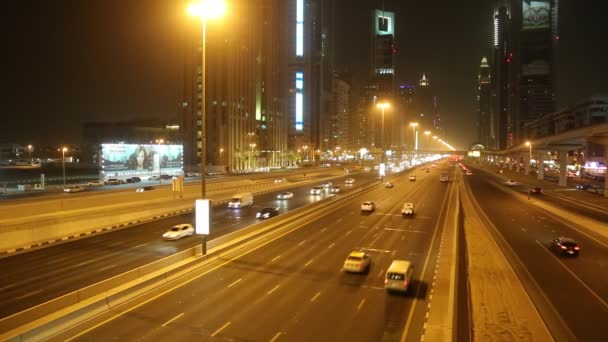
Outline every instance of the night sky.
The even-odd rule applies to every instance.
[[[26,144],[79,144],[82,122],[139,119],[175,120],[182,77],[183,24],[187,19],[181,0],[22,0],[3,3],[3,17],[0,22],[3,50],[0,57],[2,67],[1,128],[0,143],[11,142]],[[416,83],[424,71],[439,97],[440,113],[446,126],[447,140],[457,147],[464,147],[475,140],[476,98],[476,84],[479,64],[482,56],[489,57],[492,27],[492,1],[484,0],[450,1],[427,0],[423,1],[385,0],[385,9],[396,12],[396,38],[399,51],[397,58],[396,82]],[[607,48],[605,43],[608,27],[599,8],[600,0],[561,0],[560,5],[560,42],[558,58],[558,108],[595,93],[608,94]],[[370,50],[371,8],[382,1],[337,0],[339,8],[336,18],[336,61],[342,68],[347,67],[354,77],[355,84],[362,84],[370,70]]]

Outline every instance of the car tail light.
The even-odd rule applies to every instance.
[[[574,250],[578,250],[576,251],[580,250],[580,247],[579,246],[575,246],[574,249]]]
[[[566,246],[562,245],[561,244],[560,248],[565,250],[568,248]]]
[[[388,279],[385,278],[385,282],[384,280],[385,286],[388,282]]]
[[[406,280],[404,280],[403,285],[403,287],[406,287],[408,283],[408,281]]]

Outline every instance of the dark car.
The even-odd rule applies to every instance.
[[[543,193],[543,192],[542,188],[538,187],[533,187],[535,188],[530,188],[529,190],[530,194],[539,195]]]
[[[576,185],[576,189],[583,190],[587,190],[587,189],[595,187],[591,184],[578,184],[580,185]]]
[[[160,176],[160,179],[165,180],[171,180],[172,178],[172,176],[164,174]]]
[[[578,256],[580,251],[580,247],[574,239],[565,237],[559,237],[551,242],[551,250],[557,254],[560,255],[574,256]]]
[[[256,213],[256,218],[261,219],[267,219],[278,215],[279,214],[279,210],[278,208],[270,207],[265,207],[267,208],[263,208],[260,212]]]

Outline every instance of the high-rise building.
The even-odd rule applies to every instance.
[[[208,164],[227,166],[231,171],[266,166],[279,166],[284,164],[282,152],[287,149],[286,102],[288,89],[284,77],[287,66],[284,31],[275,29],[283,25],[287,11],[284,2],[280,0],[242,0],[231,2],[231,14],[217,23],[208,20],[206,34],[206,79],[201,80],[201,24],[199,20],[192,20],[187,27],[184,68],[184,87],[181,108],[185,164],[188,169],[200,163],[202,127],[206,133],[206,159]],[[206,85],[206,118],[204,124],[201,119],[201,81]]]
[[[520,0],[514,2],[512,26],[515,39],[515,47],[511,63],[515,63],[517,70],[516,79],[515,98],[512,119],[512,130],[508,133],[514,137],[510,142],[515,145],[522,142],[527,138],[520,135],[522,128],[525,123],[545,114],[554,112],[556,108],[555,101],[555,65],[556,45],[558,38],[558,0]]]
[[[416,93],[416,111],[414,119],[423,129],[432,129],[434,126],[434,121],[437,108],[436,98],[433,93],[430,80],[424,73],[419,81]]]
[[[493,148],[504,149],[508,146],[509,136],[509,132],[512,131],[511,121],[512,110],[511,105],[514,89],[512,82],[513,77],[513,73],[516,69],[513,62],[513,48],[511,26],[511,7],[507,0],[499,0],[495,9],[493,18],[494,32],[492,50],[491,69],[490,73],[492,77],[491,81],[492,95],[491,131],[493,131],[495,136],[495,142]]]
[[[372,116],[373,140],[375,145],[380,148],[388,149],[397,145],[397,136],[392,128],[396,125],[394,95],[394,80],[395,68],[394,57],[398,51],[395,42],[395,13],[387,11],[383,9],[376,9],[373,13],[373,68],[372,73],[373,77],[372,82],[377,90],[376,97],[376,101],[392,103],[392,110],[384,110],[384,119],[380,114]],[[382,130],[382,119],[384,122],[384,133]]]
[[[400,84],[399,86],[396,104],[395,115],[397,119],[396,128],[398,131],[399,143],[398,145],[403,149],[409,148],[408,137],[409,128],[407,119],[416,116],[415,103],[416,105],[415,99],[416,89],[414,85],[410,84]]]
[[[484,56],[481,61],[478,79],[478,142],[482,144],[487,149],[495,149],[495,138],[493,128],[493,123],[491,113],[491,80],[490,67],[486,58]]]
[[[352,114],[351,116],[350,95],[351,85],[345,78],[338,74],[334,74],[333,87],[333,109],[330,117],[331,133],[329,149],[334,151],[338,146],[342,151],[352,149],[352,144],[350,128]]]

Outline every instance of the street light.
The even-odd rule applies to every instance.
[[[33,164],[32,151],[32,146],[31,144],[27,146],[28,148],[30,159],[30,164]]]
[[[63,187],[64,189],[66,185],[66,181],[65,164],[65,152],[67,152],[67,147],[63,147],[61,148],[62,154],[62,162],[63,180]]]
[[[381,143],[382,161],[384,164],[384,117],[385,109],[390,108],[390,103],[386,102],[380,102],[382,103],[377,103],[376,106],[377,108],[381,109],[382,118],[381,123]]]
[[[254,143],[253,143],[249,144],[249,145],[251,149],[249,161],[250,164],[249,167],[251,170],[253,167],[253,166],[251,162],[252,157],[254,148],[256,147],[256,144]]]
[[[418,143],[416,133],[416,128],[418,125],[418,123],[417,122],[413,122],[409,124],[411,126],[413,130],[414,146],[414,151],[417,151],[418,149]]]
[[[532,143],[530,141],[526,141],[525,144],[525,145],[529,147],[529,158],[531,159]]]
[[[223,166],[224,165],[223,161],[222,154],[224,151],[223,147],[222,149],[221,147],[219,151],[220,155],[220,162]]]
[[[204,0],[199,2],[190,4],[188,7],[188,13],[193,16],[201,18],[202,24],[202,38],[201,61],[201,151],[200,155],[201,159],[201,198],[205,200],[206,194],[206,183],[205,181],[206,169],[206,86],[206,25],[207,19],[212,19],[220,17],[226,12],[226,4],[221,0]]]
[[[162,162],[161,158],[160,145],[164,143],[164,139],[156,139],[155,141],[157,144],[158,166],[159,164],[159,184],[162,184]]]
[[[429,149],[429,135],[432,133],[428,130],[424,132],[424,133],[426,137],[426,149]]]

